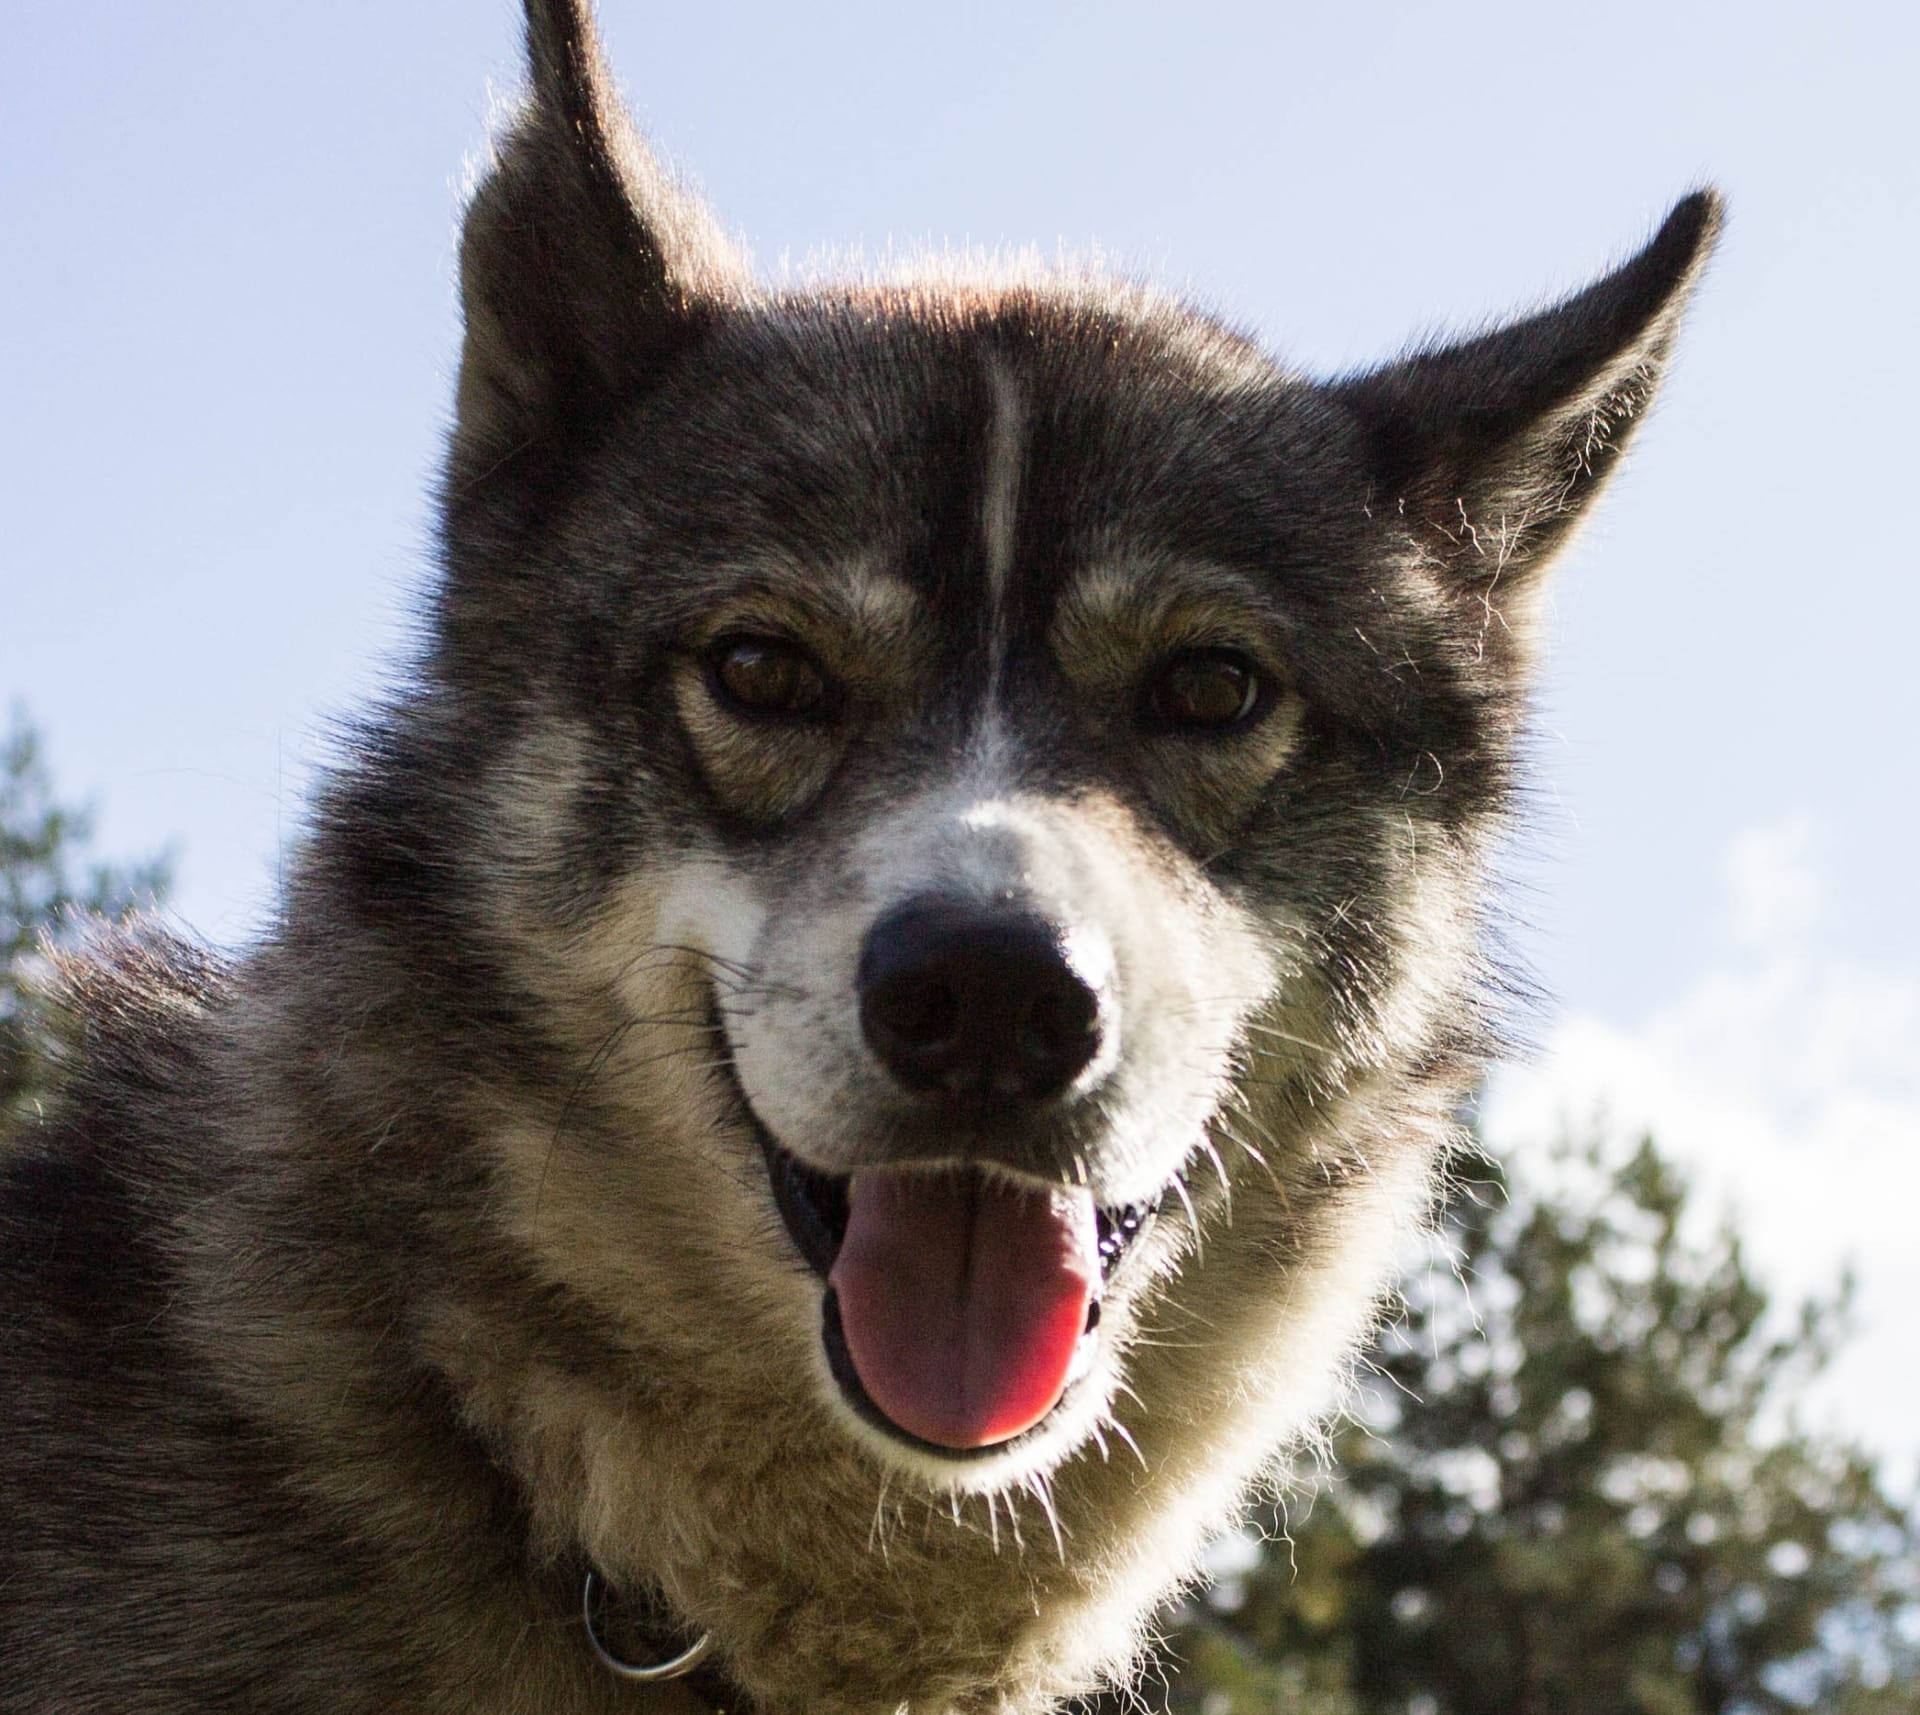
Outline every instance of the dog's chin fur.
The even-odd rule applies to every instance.
[[[1204,315],[1128,284],[1005,276],[769,292],[630,130],[580,0],[528,0],[531,89],[470,201],[460,253],[465,339],[442,511],[443,569],[415,678],[362,727],[320,796],[274,932],[229,970],[154,930],[103,936],[64,963],[73,1063],[59,1102],[0,1172],[0,1715],[55,1708],[505,1715],[699,1707],[685,1688],[635,1692],[595,1663],[578,1622],[587,1569],[710,1636],[733,1696],[773,1715],[1023,1715],[1128,1674],[1153,1609],[1194,1574],[1207,1539],[1337,1408],[1404,1234],[1428,1212],[1464,1101],[1498,1040],[1485,862],[1510,817],[1542,580],[1650,403],[1719,221],[1710,193],[1687,198],[1646,247],[1588,290],[1506,327],[1324,385],[1292,375]],[[1089,1365],[1003,1443],[948,1451],[895,1428],[828,1355],[820,1246],[775,1193],[782,1162],[835,1187],[865,1174],[963,1173],[973,1220],[1010,1205],[982,1185],[1073,1191],[1041,1214],[1091,1292],[1087,1199],[1110,1237]],[[973,936],[945,1004],[999,1008],[963,1063],[916,1060],[879,1006],[881,952],[933,966],[931,920]],[[1010,1235],[1044,1296],[1057,1259]]]

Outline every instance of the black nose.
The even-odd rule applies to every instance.
[[[1040,1100],[1060,1092],[1093,1060],[1101,1041],[1100,994],[1071,962],[1058,927],[1035,917],[952,900],[921,900],[899,908],[874,923],[865,940],[858,973],[861,1024],[868,1043],[901,1084],[911,1089],[993,1100]]]

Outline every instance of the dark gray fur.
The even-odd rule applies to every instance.
[[[1586,291],[1519,323],[1326,385],[1292,376],[1239,336],[1173,302],[1095,279],[765,291],[630,132],[580,4],[530,0],[531,97],[471,204],[461,256],[467,336],[444,493],[443,572],[422,661],[322,792],[275,931],[230,967],[149,931],[107,936],[65,968],[82,1047],[64,1098],[0,1181],[0,1711],[614,1710],[637,1702],[588,1659],[572,1615],[589,1544],[568,1539],[474,1380],[446,1357],[450,1324],[647,1416],[703,1410],[700,1374],[661,1358],[496,1218],[502,1170],[486,1136],[502,1104],[552,1116],[555,1151],[632,1150],[576,1020],[562,1016],[501,899],[556,950],[592,928],[628,879],[710,851],[765,897],[828,901],[872,815],[942,773],[981,722],[994,648],[1020,791],[1118,804],[1138,850],[1252,922],[1299,921],[1325,1054],[1270,1058],[1250,1023],[1219,1135],[1258,1130],[1270,1176],[1230,1163],[1238,1199],[1278,1198],[1268,1242],[1310,1254],[1329,1211],[1393,1159],[1437,1169],[1449,1114],[1491,1049],[1485,965],[1455,957],[1415,1028],[1389,1003],[1419,936],[1384,932],[1408,907],[1409,861],[1379,830],[1402,824],[1469,895],[1515,784],[1532,588],[1644,415],[1720,217],[1710,193],[1687,197],[1640,254]],[[815,779],[705,755],[690,738],[673,675],[743,565],[824,563],[874,553],[932,616],[912,691],[834,742]],[[1051,650],[1059,592],[1112,547],[1228,568],[1254,593],[1255,630],[1305,711],[1284,768],[1174,758],[1138,735],[1130,701],[1094,708]],[[992,1616],[950,1646],[906,1635],[863,1593],[844,1649],[809,1635],[809,1607],[705,1609],[696,1575],[660,1574],[720,1634],[736,1680],[769,1705],[852,1710],[1025,1708],[1058,1689]],[[1000,376],[1023,400],[1015,595],[1003,639],[990,639],[979,518]],[[501,759],[560,726],[584,738],[564,801],[531,852],[502,847]],[[1000,1156],[1104,1173],[1096,1102]],[[771,1587],[793,1549],[772,1538],[738,1548]],[[1168,1277],[1216,1262],[1170,1238]],[[955,1608],[983,1576],[955,1550]],[[734,1126],[744,1196],[766,1196]],[[1194,1221],[1221,1220],[1199,1172]],[[723,1004],[753,975],[716,974]],[[913,1576],[943,1577],[937,1545]]]

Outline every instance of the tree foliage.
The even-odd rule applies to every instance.
[[[86,914],[116,917],[165,893],[169,868],[163,858],[124,868],[91,858],[91,813],[56,801],[38,735],[17,711],[0,742],[0,1149],[46,1092],[58,1029],[39,992],[45,943],[69,935]]]
[[[1171,1709],[1217,1715],[1289,1710],[1308,1715],[1750,1715],[1803,1710],[1869,1715],[1920,1709],[1920,1534],[1866,1453],[1805,1431],[1794,1408],[1846,1332],[1847,1289],[1781,1319],[1730,1231],[1702,1235],[1678,1173],[1648,1139],[1611,1169],[1596,1146],[1559,1156],[1552,1189],[1511,1202],[1499,1182],[1464,1188],[1445,1223],[1455,1261],[1413,1281],[1404,1318],[1377,1345],[1370,1408],[1336,1440],[1332,1482],[1308,1512],[1265,1519],[1270,1541],[1246,1540],[1240,1566],[1176,1617],[1168,1646]]]

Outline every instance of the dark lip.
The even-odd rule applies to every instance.
[[[1040,1435],[1060,1407],[1058,1402],[1042,1421],[1008,1440],[973,1449],[955,1449],[924,1440],[899,1427],[874,1404],[859,1379],[845,1342],[836,1294],[827,1282],[847,1228],[849,1175],[836,1175],[807,1165],[784,1147],[760,1118],[738,1077],[731,1045],[715,1007],[725,1070],[741,1111],[751,1126],[765,1163],[774,1202],[786,1231],[804,1261],[823,1284],[821,1338],[831,1371],[849,1407],[868,1424],[902,1444],[947,1461],[961,1463],[996,1456]],[[1102,1288],[1089,1305],[1087,1333],[1099,1326],[1102,1294],[1143,1233],[1151,1227],[1160,1207],[1157,1198],[1151,1205],[1132,1204],[1095,1210]]]

